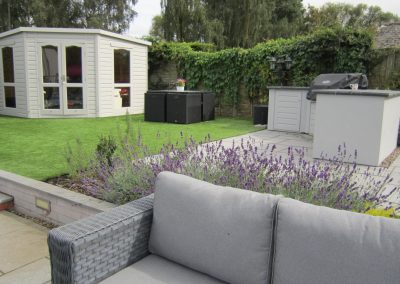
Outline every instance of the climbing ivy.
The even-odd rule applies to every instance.
[[[323,29],[309,35],[296,37],[288,39],[279,39],[267,41],[249,49],[232,48],[218,51],[211,44],[195,43],[154,42],[149,54],[150,69],[155,68],[163,63],[171,61],[176,63],[178,74],[188,81],[187,87],[191,89],[200,88],[216,91],[219,100],[237,107],[240,102],[240,93],[243,89],[251,100],[265,100],[268,94],[267,86],[281,84],[281,79],[275,73],[270,70],[269,62],[270,56],[289,55],[293,60],[293,66],[289,73],[291,85],[302,86],[308,86],[314,77],[321,73],[358,72],[366,73],[372,45],[372,36],[369,32],[362,30],[336,29]]]

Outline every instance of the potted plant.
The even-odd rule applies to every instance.
[[[186,85],[186,80],[181,78],[178,78],[176,81],[176,85],[177,91],[183,92],[184,91],[185,83]]]

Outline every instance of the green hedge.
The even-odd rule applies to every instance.
[[[302,86],[308,86],[313,78],[320,73],[357,72],[366,73],[373,41],[372,35],[366,31],[342,29],[324,29],[309,35],[285,39],[269,40],[250,49],[235,48],[216,51],[212,45],[199,43],[158,42],[153,44],[149,56],[150,68],[156,68],[160,64],[167,61],[177,62],[178,73],[188,81],[188,87],[192,89],[200,87],[215,91],[220,99],[227,103],[236,107],[240,101],[239,91],[242,85],[250,99],[265,101],[268,93],[267,86],[281,83],[280,79],[269,67],[269,60],[270,56],[289,55],[293,60],[293,66],[289,74],[291,85]]]

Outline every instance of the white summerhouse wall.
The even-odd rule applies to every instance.
[[[123,40],[124,39],[118,39],[103,35],[97,35],[98,64],[98,72],[99,116],[108,116],[121,115],[127,112],[130,114],[139,114],[144,112],[144,95],[147,91],[148,87],[148,49],[146,45],[138,44]],[[130,70],[131,106],[126,108],[116,108],[113,95],[114,93],[114,49],[125,49],[130,51]]]
[[[22,34],[16,34],[0,39],[0,49],[7,46],[13,48],[14,70],[15,87],[16,101],[16,108],[5,108],[5,97],[3,85],[3,65],[1,53],[0,51],[0,114],[5,115],[24,117],[28,116],[28,108],[26,92],[26,74],[25,63],[24,40]]]
[[[86,109],[84,113],[78,114],[61,115],[62,116],[85,117],[96,117],[97,98],[96,93],[96,72],[95,39],[96,35],[92,34],[67,33],[31,32],[24,32],[27,57],[26,68],[27,68],[29,103],[29,117],[60,117],[59,114],[55,115],[43,114],[43,95],[40,84],[41,80],[41,71],[42,65],[40,55],[42,44],[54,44],[77,45],[83,45],[83,60],[82,64],[84,75],[83,80],[84,84],[84,100],[86,100]]]

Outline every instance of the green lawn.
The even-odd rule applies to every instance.
[[[126,130],[126,116],[119,117],[84,119],[26,119],[0,116],[0,169],[36,179],[43,180],[66,173],[65,150],[68,143],[74,144],[78,137],[86,149],[95,149],[100,135],[117,135]],[[202,140],[209,134],[213,140],[239,135],[258,130],[252,124],[250,120],[243,119],[219,118],[214,121],[185,125],[144,122],[143,115],[132,115],[131,119],[135,128],[140,127],[144,143],[152,149],[159,149],[164,142],[180,140],[181,130],[188,138],[191,134],[196,141]],[[160,138],[157,138],[157,133],[160,133]]]

